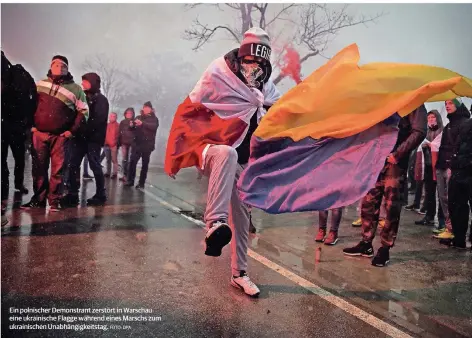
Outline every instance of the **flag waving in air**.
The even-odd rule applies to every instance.
[[[168,174],[175,175],[180,169],[195,166],[203,169],[205,154],[210,145],[227,145],[236,148],[241,144],[248,130],[251,117],[256,113],[259,121],[266,112],[263,106],[271,106],[281,96],[270,80],[264,87],[262,92],[257,89],[246,86],[231,70],[226,63],[224,58],[220,57],[213,62],[204,73],[190,94],[180,106],[175,114],[168,141],[165,163],[165,170]]]
[[[444,68],[421,65],[389,63],[375,63],[358,66],[360,57],[357,45],[353,44],[344,49],[276,102],[261,121],[251,140],[251,158],[238,183],[241,199],[248,204],[271,213],[325,210],[349,205],[362,197],[374,186],[378,176],[395,144],[398,135],[396,125],[400,118],[407,115],[425,102],[441,101],[463,96],[472,97],[472,80]]]

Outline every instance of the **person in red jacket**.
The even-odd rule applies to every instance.
[[[113,172],[111,175],[111,179],[115,179],[117,177],[118,169],[118,164],[117,155],[118,151],[119,125],[117,121],[117,113],[111,112],[109,118],[109,122],[107,127],[104,150],[107,162],[106,163],[106,172],[105,177],[109,177],[112,170],[111,164],[113,164]]]

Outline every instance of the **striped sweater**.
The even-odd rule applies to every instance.
[[[73,81],[70,75],[68,79],[59,84],[53,83],[52,79],[48,78],[37,83],[38,100],[38,105],[34,117],[34,125],[39,131],[59,135],[65,131],[69,131],[74,135],[82,124],[86,122],[88,118],[88,107],[85,94],[81,87]]]

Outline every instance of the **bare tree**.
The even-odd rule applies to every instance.
[[[118,66],[114,59],[102,53],[103,54],[96,54],[88,58],[83,62],[82,67],[85,71],[97,73],[101,79],[101,90],[102,92],[108,100],[110,105],[110,109],[115,109],[119,103],[123,95],[124,84],[123,77],[123,73]]]
[[[218,32],[222,32],[233,41],[240,43],[243,33],[250,28],[257,26],[269,32],[272,37],[280,44],[289,44],[297,46],[297,50],[301,54],[300,61],[302,63],[313,57],[321,54],[340,31],[346,28],[375,22],[385,13],[380,13],[373,16],[353,15],[348,12],[348,4],[338,8],[325,4],[287,4],[249,3],[229,3],[225,4],[213,4],[204,6],[213,6],[222,11],[228,10],[236,14],[241,25],[213,25],[202,23],[198,17],[194,20],[192,27],[185,30],[183,38],[195,42],[194,50],[198,50],[207,43],[214,39]],[[278,83],[286,76],[280,72],[274,79],[274,83]],[[203,4],[186,5],[187,9],[193,9]],[[275,54],[284,53],[284,48],[279,47]],[[292,28],[292,34],[286,34],[288,26]],[[274,55],[276,60],[281,60],[281,55]],[[294,11],[296,11],[297,19],[293,20]],[[285,43],[280,41],[285,33]]]

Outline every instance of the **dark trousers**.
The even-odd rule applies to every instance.
[[[414,190],[415,188],[416,190],[417,181],[414,179],[415,175],[416,154],[416,151],[413,151],[411,155],[410,155],[408,171],[408,181],[410,184],[410,189]]]
[[[330,231],[338,231],[342,216],[343,210],[343,208],[337,208],[331,210],[331,224]],[[328,219],[328,215],[329,211],[327,210],[325,211],[320,211],[319,214],[319,228],[326,229],[327,227]]]
[[[416,181],[416,188],[415,192],[414,203],[413,203],[415,208],[418,209],[420,208],[422,193],[423,195],[424,181],[420,180],[422,181]],[[424,203],[423,204],[424,206]]]
[[[104,149],[102,150],[99,160],[101,164],[103,161],[106,157],[105,147],[103,147]]]
[[[80,171],[81,163],[84,157],[87,156],[90,167],[94,175],[96,187],[96,195],[101,197],[105,195],[105,190],[104,177],[100,162],[100,157],[101,145],[96,143],[89,143],[82,139],[75,139],[71,141],[70,149],[71,153],[69,184],[69,194],[75,196],[79,196],[80,182]]]
[[[122,159],[122,168],[124,177],[126,177],[128,174],[129,165],[131,153],[131,146],[129,145],[121,145]]]
[[[379,217],[382,198],[385,198],[386,210],[386,214],[385,225],[382,229],[381,234],[381,242],[383,246],[389,247],[393,247],[398,232],[403,196],[403,190],[406,179],[406,171],[397,165],[386,163],[379,176],[374,188],[372,188],[364,198],[362,202],[361,214],[363,239],[365,241],[372,242],[376,233]]]
[[[461,170],[453,170],[449,184],[448,197],[448,202],[450,217],[452,223],[452,227],[456,242],[465,242],[469,218],[469,210],[472,211],[472,169],[463,169]],[[471,233],[470,238],[472,242],[472,220],[471,223]]]
[[[11,131],[4,130],[7,128],[2,128],[1,142],[2,172],[1,182],[2,186],[1,199],[4,200],[8,199],[9,191],[9,172],[7,160],[8,156],[8,148],[10,148],[15,162],[14,171],[14,180],[15,188],[19,188],[23,187],[24,181],[25,159],[25,135],[21,132],[14,133]]]
[[[129,170],[127,178],[127,181],[134,184],[134,182],[136,175],[136,169],[138,161],[142,158],[142,166],[140,174],[139,183],[140,185],[144,185],[147,178],[148,168],[150,160],[151,151],[142,151],[136,147],[131,147],[131,157],[129,166]]]
[[[59,202],[62,197],[63,191],[63,176],[66,164],[65,159],[65,148],[69,141],[67,138],[53,134],[37,131],[33,133],[32,165],[33,183],[34,194],[31,200],[39,202],[45,202],[47,198],[50,205]],[[48,176],[49,164],[51,163],[51,173],[49,178]]]
[[[84,176],[89,176],[89,170],[88,172],[89,166],[88,156],[84,156],[83,163],[84,170],[83,175]]]
[[[426,216],[427,220],[434,220],[436,213],[436,198],[437,184],[433,177],[432,165],[428,165],[430,166],[425,166],[424,175],[425,196]]]
[[[63,183],[64,187],[68,190],[69,186],[70,166],[71,157],[71,153],[70,148],[71,143],[69,140],[64,146],[64,162],[63,179]]]

